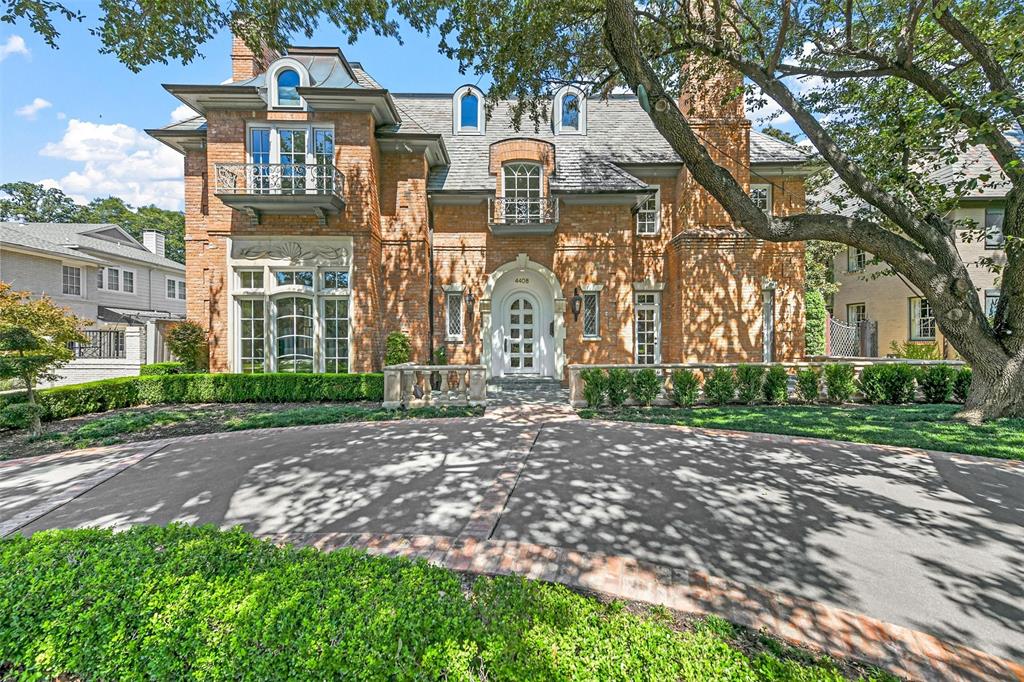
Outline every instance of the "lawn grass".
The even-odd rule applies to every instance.
[[[1024,460],[1024,419],[1000,419],[974,426],[951,419],[960,406],[954,405],[828,406],[804,405],[700,407],[692,408],[622,408],[615,410],[581,409],[581,417],[665,424],[823,438],[864,443],[883,444],[1011,459]]]
[[[276,546],[237,529],[175,526],[135,526],[123,532],[95,529],[47,531],[0,541],[0,655],[0,676],[12,679],[137,679],[576,680],[824,681],[896,679],[871,668],[843,663],[734,626],[719,618],[681,618],[661,607],[602,601],[561,586],[513,577],[471,577],[419,561],[373,556],[349,548],[332,552]]]
[[[383,421],[420,418],[469,417],[483,416],[483,407],[457,407],[453,406],[416,408],[405,410],[360,407],[349,405],[313,405],[293,408],[285,411],[258,413],[230,419],[225,422],[225,430],[238,430],[338,423],[358,421]]]
[[[156,427],[183,422],[190,418],[187,413],[176,410],[162,410],[155,412],[122,413],[96,418],[69,432],[45,434],[40,438],[57,442],[66,447],[79,449],[100,445],[108,445],[120,442],[122,436],[139,432]]]

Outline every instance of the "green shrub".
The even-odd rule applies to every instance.
[[[582,371],[580,376],[583,381],[583,395],[589,407],[598,408],[603,404],[606,398],[607,388],[607,376],[603,369],[590,368]]]
[[[144,365],[140,368],[140,376],[146,376],[158,375],[179,374],[186,373],[185,363],[181,362],[163,362],[161,363],[155,363]]]
[[[725,367],[716,367],[710,374],[705,377],[704,386],[704,393],[706,401],[711,404],[718,405],[723,405],[731,402],[734,398],[736,390],[736,385],[733,370]]]
[[[825,345],[825,331],[827,312],[824,298],[821,292],[817,290],[810,290],[805,295],[805,346],[807,355],[824,355],[826,350]]]
[[[384,365],[388,366],[406,363],[410,361],[411,353],[411,343],[407,335],[399,331],[389,333],[386,340],[386,347]]]
[[[685,407],[692,407],[697,401],[700,388],[700,382],[697,375],[694,371],[687,369],[678,369],[673,371],[672,376],[672,396],[675,403],[680,406]]]
[[[786,369],[780,365],[772,365],[765,376],[763,386],[763,396],[765,401],[772,404],[783,404],[787,402],[788,396],[788,391],[789,375]]]
[[[862,372],[859,387],[866,401],[877,404],[901,404],[913,401],[915,394],[915,369],[910,365],[899,363],[878,364],[867,367]]]
[[[436,348],[433,355],[433,363],[436,365],[448,365],[448,360],[446,347],[441,346]]]
[[[854,366],[847,364],[830,364],[825,366],[824,373],[826,392],[828,399],[834,403],[848,402],[856,388],[854,380],[855,373]]]
[[[208,367],[209,355],[207,331],[197,323],[185,321],[171,326],[165,334],[165,341],[170,352],[184,364],[187,371],[192,373],[205,371]]]
[[[739,401],[746,404],[752,404],[757,402],[761,398],[763,387],[765,371],[763,366],[742,364],[737,367],[735,372],[736,378],[737,390]]]
[[[33,405],[26,403],[14,403],[0,409],[0,428],[17,429],[21,429],[30,427],[37,416],[41,419],[45,418],[45,408],[38,404]]]
[[[865,401],[874,404],[879,404],[885,402],[885,390],[883,376],[886,366],[882,364],[875,364],[865,367],[862,371],[858,383],[858,387],[862,394]]]
[[[797,392],[802,400],[808,403],[816,402],[820,396],[820,376],[817,370],[811,368],[799,369],[796,376],[797,382]]]
[[[633,400],[637,403],[644,406],[649,406],[659,395],[661,388],[661,379],[653,368],[644,368],[632,374],[631,380],[630,393]]]
[[[957,372],[954,368],[947,365],[930,365],[919,367],[917,381],[927,403],[946,403],[952,395]]]
[[[935,360],[940,359],[939,347],[937,342],[924,343],[920,342],[913,342],[899,343],[894,339],[890,344],[890,354],[895,357],[908,359],[923,360]]]
[[[608,371],[607,375],[606,392],[609,405],[614,408],[622,405],[628,397],[632,383],[632,378],[630,372],[623,368],[613,368]]]
[[[954,381],[953,390],[953,397],[957,402],[965,403],[969,392],[972,378],[972,370],[968,367],[962,367],[957,373]]]

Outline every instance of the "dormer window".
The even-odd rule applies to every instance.
[[[301,105],[301,100],[296,90],[300,84],[300,79],[298,73],[291,69],[284,69],[277,74],[277,106],[288,107],[296,107]]]
[[[555,93],[553,104],[553,125],[555,134],[586,134],[586,98],[581,90],[573,86],[566,86]]]
[[[304,109],[306,104],[298,90],[310,85],[309,75],[302,63],[292,57],[282,57],[273,63],[268,70],[266,75],[267,91],[267,101],[270,108]]]
[[[473,86],[467,85],[456,91],[453,100],[453,132],[457,135],[482,135],[484,131],[484,124],[483,96],[480,90]]]

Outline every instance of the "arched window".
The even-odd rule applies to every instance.
[[[582,90],[574,86],[567,85],[556,92],[553,101],[552,121],[555,134],[586,134],[587,101]]]
[[[473,85],[467,85],[458,89],[453,96],[453,134],[460,135],[483,135],[485,125],[483,103],[483,93]]]
[[[504,208],[506,223],[540,223],[543,214],[542,197],[542,177],[541,166],[535,163],[516,162],[505,165],[503,169]]]
[[[579,130],[580,117],[579,98],[577,94],[567,94],[562,98],[561,107],[561,125],[563,130],[571,130],[575,131]]]
[[[301,100],[297,90],[301,82],[299,74],[294,69],[286,69],[279,71],[276,77],[277,89],[277,106],[301,106]]]
[[[473,92],[467,92],[462,97],[460,103],[460,128],[463,130],[477,130],[479,127],[479,98]]]

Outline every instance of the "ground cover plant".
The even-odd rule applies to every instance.
[[[121,533],[94,529],[50,531],[0,541],[0,664],[0,675],[6,678],[61,679],[188,679],[595,680],[678,679],[701,680],[887,680],[893,678],[871,669],[839,665],[828,659],[735,627],[715,617],[680,622],[664,609],[597,600],[560,586],[512,577],[469,577],[421,562],[372,556],[348,548],[329,553],[275,546],[240,531],[173,525],[166,528],[139,525]]]

